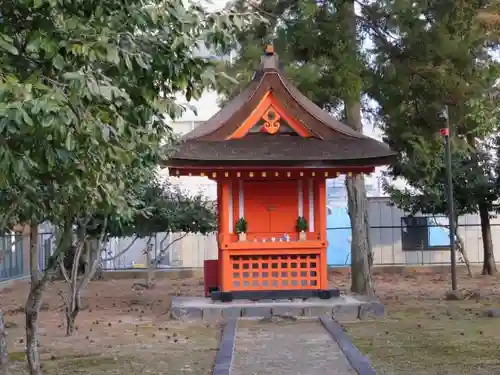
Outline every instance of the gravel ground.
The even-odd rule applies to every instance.
[[[272,322],[262,321],[239,321],[236,337],[235,353],[231,375],[260,375],[265,374],[282,375],[322,375],[326,373],[334,375],[356,375],[338,346],[332,339],[328,333],[317,320],[305,320]]]
[[[78,316],[76,323],[78,328],[73,336],[65,337],[64,305],[56,290],[67,293],[67,285],[57,281],[50,285],[45,294],[43,308],[40,314],[40,351],[44,375],[205,375],[211,373],[219,343],[220,327],[207,326],[201,322],[170,321],[168,313],[171,305],[171,297],[177,295],[201,295],[202,287],[198,279],[176,280],[158,279],[155,288],[144,290],[132,289],[135,279],[123,279],[91,282],[85,292],[83,300],[85,308]],[[29,289],[28,281],[16,281],[0,290],[0,308],[5,314],[8,335],[10,375],[26,375],[24,316],[23,309]]]

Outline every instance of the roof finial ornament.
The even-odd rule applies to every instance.
[[[268,43],[265,47],[264,55],[266,56],[270,56],[274,55],[274,45],[272,43]]]
[[[265,47],[263,56],[261,58],[261,72],[272,70],[279,70],[278,55],[275,51],[275,50],[274,46],[272,42],[268,42]]]

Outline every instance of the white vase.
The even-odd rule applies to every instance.
[[[305,231],[301,231],[300,233],[299,231],[299,239],[300,241],[304,241],[307,240],[307,236]]]
[[[247,240],[247,236],[246,233],[239,233],[238,236],[239,241],[242,242]]]

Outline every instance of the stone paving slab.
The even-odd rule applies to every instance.
[[[266,374],[279,375],[356,375],[357,373],[350,364],[337,343],[333,339],[318,319],[285,320],[271,323],[269,319],[262,320],[239,320],[237,330],[234,355],[232,363],[231,375],[262,375]]]
[[[237,300],[227,303],[200,297],[175,297],[172,301],[171,317],[175,319],[188,320],[195,320],[202,319],[209,323],[217,323],[224,320],[238,318],[267,318],[273,316],[290,316],[302,318],[329,317],[341,322],[347,322],[359,319],[368,319],[384,316],[384,306],[376,301],[367,301],[346,295],[326,300],[314,298],[304,300],[300,299],[296,300],[253,301],[245,300]]]

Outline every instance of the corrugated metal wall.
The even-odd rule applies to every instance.
[[[203,236],[203,235],[180,233],[168,234],[170,233],[158,233],[151,239],[152,253],[152,258],[158,268],[182,267],[191,268],[203,267],[203,263],[205,259],[216,259],[218,253],[217,249],[216,236],[212,235]],[[102,259],[110,259],[103,263],[104,269],[114,269],[139,268],[146,267],[147,262],[144,251],[147,247],[149,238],[142,238],[134,239],[130,237],[128,238],[114,238],[110,240],[106,247],[106,251]]]
[[[402,224],[401,218],[407,216],[405,212],[389,204],[389,198],[370,198],[369,220],[371,228],[371,238],[374,255],[374,263],[384,265],[402,264],[411,265],[446,264],[450,262],[450,253],[448,249],[438,250],[409,250],[403,251],[402,240],[402,234],[405,229]],[[464,243],[469,259],[473,263],[479,263],[483,261],[482,237],[479,219],[478,215],[467,215],[459,218],[459,225],[458,232]],[[496,259],[500,259],[500,218],[492,218],[492,233]],[[446,228],[441,229],[446,233]]]

